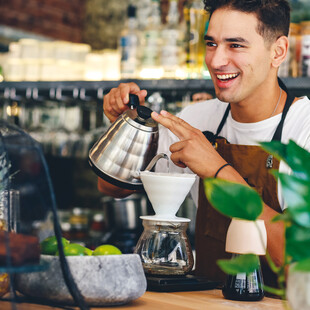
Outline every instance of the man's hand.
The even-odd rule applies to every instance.
[[[175,143],[170,146],[171,156],[171,160],[178,166],[183,168],[188,167],[201,178],[204,178],[214,176],[219,167],[226,163],[226,162],[217,152],[201,131],[193,127],[181,119],[165,111],[161,111],[159,115],[153,111],[152,116],[153,119],[168,129],[178,137],[180,141]]]
[[[139,99],[141,105],[143,105],[147,94],[147,90],[140,90],[139,86],[132,82],[130,83],[122,83],[116,88],[112,88],[109,93],[104,96],[103,110],[105,114],[111,122],[114,122],[120,114],[121,114],[126,110],[130,108],[126,105],[129,103],[129,94],[134,94],[138,95]]]

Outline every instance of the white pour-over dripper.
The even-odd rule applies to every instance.
[[[176,214],[191,188],[196,178],[196,174],[161,173],[146,171],[140,172],[140,177],[148,197],[156,214],[152,216],[142,216],[141,219],[151,220],[166,221],[187,222],[191,219],[177,217]]]

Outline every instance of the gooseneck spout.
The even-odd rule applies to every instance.
[[[155,165],[159,159],[164,158],[167,160],[169,160],[168,156],[164,153],[160,153],[153,157],[153,158],[150,162],[145,169],[145,171],[150,171]]]
[[[144,171],[150,171],[155,165],[159,159],[163,158],[167,160],[169,160],[168,156],[164,153],[160,153],[155,156],[154,156],[147,166]],[[132,173],[132,176],[135,178],[140,180],[140,175],[141,169],[140,171],[136,171]]]

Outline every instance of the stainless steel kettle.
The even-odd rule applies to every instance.
[[[89,153],[89,163],[97,175],[110,183],[123,188],[136,190],[137,189],[143,188],[142,183],[139,177],[139,171],[145,170],[148,165],[157,153],[158,143],[158,123],[154,121],[151,117],[152,110],[144,106],[139,105],[139,100],[138,96],[129,94],[129,104],[131,108],[120,115],[117,119],[108,129],[106,133],[101,136],[91,149]]]

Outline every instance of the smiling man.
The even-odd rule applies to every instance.
[[[264,201],[264,207],[261,218],[265,220],[268,239],[268,251],[275,262],[279,264],[283,260],[284,242],[284,227],[279,223],[271,223],[271,219],[285,208],[280,187],[270,173],[270,169],[278,169],[283,172],[288,172],[286,165],[272,158],[258,146],[258,142],[276,140],[287,143],[290,138],[306,149],[310,149],[310,102],[307,97],[295,98],[290,95],[285,86],[277,77],[278,68],[285,59],[288,49],[288,35],[290,20],[290,9],[287,0],[205,0],[205,9],[210,12],[209,26],[206,36],[206,53],[205,60],[212,78],[217,98],[192,105],[186,108],[176,117],[163,110],[160,114],[153,112],[152,117],[162,125],[158,151],[167,153],[174,164],[169,167],[170,172],[194,172],[201,178],[193,187],[191,193],[198,206],[195,237],[196,255],[196,273],[217,280],[224,280],[225,276],[216,265],[216,259],[228,257],[224,249],[229,219],[216,212],[206,199],[201,181],[207,177],[216,177],[252,186],[260,193]],[[132,82],[113,89],[104,97],[104,111],[108,118],[112,121],[127,108],[128,93],[136,93],[143,103],[147,93]],[[116,196],[130,194],[99,179],[98,188],[105,193]],[[275,285],[275,279],[265,262],[261,262],[265,284]],[[158,163],[156,169],[161,170],[168,169]]]
[[[233,1],[232,4],[221,7],[221,1],[210,2],[211,18],[208,32],[205,37],[207,49],[206,56],[206,62],[210,71],[218,99],[232,104],[233,119],[243,122],[257,122],[272,116],[283,109],[285,101],[285,94],[282,98],[281,102],[277,105],[281,90],[276,79],[278,67],[283,61],[286,55],[288,47],[288,41],[289,17],[284,9],[289,6],[282,1]],[[236,10],[232,10],[234,2]],[[270,18],[273,12],[275,18]],[[214,11],[215,7],[219,8]]]

